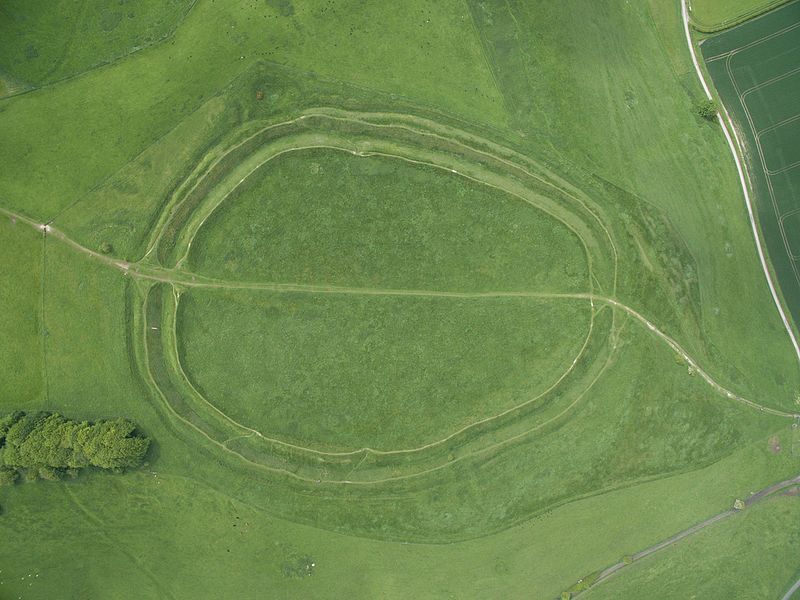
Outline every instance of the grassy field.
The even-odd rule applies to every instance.
[[[0,11],[0,36],[7,40],[0,50],[0,73],[24,84],[25,88],[33,88],[78,75],[83,72],[120,59],[143,48],[165,40],[174,30],[193,4],[192,0],[149,1],[130,6],[110,0],[86,0],[77,5],[73,2],[30,2],[14,1],[5,3]]]
[[[701,94],[684,41],[678,3],[412,2],[198,2],[158,4],[10,4],[0,9],[0,75],[6,92],[23,92],[0,101],[0,410],[56,410],[73,419],[131,418],[154,442],[145,468],[124,474],[87,473],[74,480],[0,486],[0,598],[556,598],[578,580],[726,509],[738,498],[800,472],[796,418],[800,371],[761,272],[732,161],[719,129],[692,113]],[[797,498],[782,495],[624,570],[586,596],[779,597],[795,576]],[[774,110],[794,115],[787,89]],[[765,60],[763,75],[784,73],[776,61]]]
[[[735,597],[745,599],[781,598],[797,579],[797,555],[800,550],[800,532],[795,528],[787,528],[785,524],[800,517],[800,505],[794,497],[778,496],[761,505],[754,506],[733,519],[711,527],[679,545],[630,567],[630,572],[616,578],[586,593],[584,597],[591,600],[619,598],[635,594],[666,599],[696,597]]]
[[[691,16],[693,25],[702,31],[716,31],[734,26],[744,21],[788,2],[788,0],[696,0],[691,3]]]
[[[419,445],[481,418],[489,417],[540,394],[557,380],[579,354],[591,325],[588,301],[493,298],[472,299],[379,297],[300,294],[191,292],[181,300],[178,328],[184,367],[202,393],[234,419],[271,436],[285,438],[296,443],[351,448],[367,447],[390,449]]]
[[[456,176],[440,176],[436,170],[378,157],[364,159],[321,149],[281,156],[267,164],[261,177],[247,179],[207,221],[192,243],[187,269],[219,278],[369,287],[479,291],[581,291],[589,288],[585,251],[578,237],[563,224],[512,197]]]
[[[5,366],[0,382],[0,397],[13,399],[21,408],[44,393],[42,342],[44,331],[42,320],[42,302],[41,298],[43,259],[42,252],[42,238],[23,224],[18,224],[4,216],[0,216],[0,247],[7,249],[0,254],[0,334],[7,342],[0,347],[0,362]]]
[[[794,98],[800,94],[800,77],[795,73],[799,56],[796,28],[800,20],[800,3],[792,2],[777,11],[708,39],[701,46],[706,63],[722,100],[734,121],[747,150],[745,154],[749,174],[753,179],[755,206],[767,249],[785,301],[796,327],[800,319],[800,272],[797,261],[798,237],[800,230],[795,216],[800,206],[800,168],[800,152],[797,144],[799,112]]]
[[[571,164],[583,166],[595,180],[604,180],[616,212],[626,215],[618,226],[630,236],[634,230],[640,237],[679,241],[688,255],[688,264],[677,250],[663,251],[649,263],[656,267],[661,260],[679,271],[668,291],[657,287],[643,288],[644,261],[637,260],[627,283],[623,269],[618,294],[651,314],[660,314],[661,324],[671,318],[670,331],[677,335],[684,328],[689,345],[699,329],[705,343],[691,346],[696,353],[707,356],[719,375],[748,389],[752,384],[772,397],[790,397],[800,382],[789,342],[771,300],[754,249],[733,161],[719,159],[729,150],[715,127],[687,116],[701,95],[693,71],[675,68],[675,61],[666,59],[683,35],[679,4],[654,12],[645,3],[617,4],[582,2],[579,19],[564,19],[558,6],[511,2],[476,6],[473,12],[484,39],[504,41],[488,48],[494,71],[508,75],[508,84],[499,76],[500,87],[513,107],[530,105],[513,125],[528,132],[528,139],[546,139],[553,152],[562,153]],[[678,303],[672,317],[664,314],[669,309],[664,297],[673,297],[693,272],[703,284],[696,300]],[[647,233],[646,223],[657,224],[661,216],[667,219],[673,231]],[[645,223],[632,226],[637,211],[646,212]],[[686,307],[693,304],[701,316],[692,322]],[[680,59],[691,68],[686,45]],[[599,56],[615,57],[598,65]],[[525,36],[524,31],[537,30],[537,36]],[[617,33],[610,39],[607,27]]]
[[[201,2],[191,10],[168,44],[152,46],[109,68],[95,70],[60,85],[4,101],[0,127],[8,143],[0,151],[0,159],[8,166],[0,180],[0,192],[8,205],[40,218],[51,218],[92,189],[178,125],[183,120],[255,61],[272,61],[314,71],[320,77],[343,80],[417,100],[442,110],[494,124],[503,122],[503,109],[469,22],[461,5],[454,0],[430,6],[424,1],[384,15],[379,5],[341,2],[335,8],[309,7],[288,16],[269,4],[240,4]],[[74,170],[63,161],[64,155],[83,166]],[[44,122],[39,116],[46,111],[52,118]],[[366,46],[372,49],[366,54],[359,49]],[[415,38],[421,43],[404,43]]]

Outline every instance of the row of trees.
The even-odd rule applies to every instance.
[[[128,468],[136,468],[142,464],[151,440],[138,432],[134,423],[125,419],[101,420],[93,423],[73,421],[57,413],[40,412],[36,413],[16,412],[5,416],[0,416],[0,484],[12,484],[22,475],[29,479],[59,479],[64,475],[76,475],[82,468],[93,467],[118,472]]]

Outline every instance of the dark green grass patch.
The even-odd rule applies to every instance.
[[[340,151],[312,150],[288,154],[267,163],[260,172],[238,188],[206,223],[192,244],[189,270],[228,279],[374,287],[467,290],[585,291],[590,289],[585,255],[579,239],[562,223],[512,196],[438,169],[407,164],[399,160],[375,157],[359,158]]]
[[[524,402],[554,383],[577,356],[590,327],[588,302],[581,300],[414,298],[239,292],[190,292],[182,297],[178,325],[180,348],[188,373],[208,399],[232,418],[267,435],[285,438],[300,445],[392,449],[411,447],[435,440],[469,423]]]
[[[800,93],[800,71],[776,81],[768,83],[761,77],[759,87],[750,90],[740,85],[738,91],[743,97],[746,106],[757,132],[780,124],[798,115],[796,99]],[[784,64],[786,72],[796,67],[797,63],[786,60]],[[798,14],[800,19],[800,4],[798,4]]]
[[[779,213],[784,215],[798,208],[797,198],[800,198],[800,171],[800,164],[799,166],[792,169],[788,169],[771,176],[771,180],[778,210]]]
[[[800,256],[800,212],[793,212],[783,218],[783,229],[786,233],[791,252],[795,256]]]
[[[760,137],[767,169],[771,171],[779,171],[793,166],[800,167],[800,146],[797,142],[800,137],[800,113],[797,120],[783,125],[767,132],[761,133]],[[797,92],[800,93],[800,85],[797,85]]]

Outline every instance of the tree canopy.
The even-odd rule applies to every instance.
[[[716,119],[719,109],[717,102],[712,99],[704,99],[696,105],[696,110],[698,115],[705,119],[712,121]]]
[[[134,423],[126,419],[101,420],[94,422],[71,420],[57,413],[42,412],[34,413],[16,412],[0,418],[0,483],[13,483],[22,472],[30,478],[56,479],[65,473],[73,474],[82,468],[89,467],[118,471],[128,468],[134,468],[141,465],[149,447],[150,439],[138,432]]]

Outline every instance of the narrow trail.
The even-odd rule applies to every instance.
[[[0,207],[0,212],[63,242],[73,249],[121,272],[125,275],[140,279],[183,286],[190,288],[260,290],[288,293],[346,294],[355,295],[469,298],[491,298],[514,297],[549,299],[580,299],[609,304],[632,316],[685,360],[703,380],[723,396],[766,414],[793,419],[800,418],[800,414],[783,411],[766,406],[738,395],[717,382],[686,352],[678,342],[665,333],[638,311],[615,299],[593,293],[503,292],[498,291],[474,292],[431,290],[384,289],[340,287],[325,285],[316,285],[264,282],[232,282],[213,279],[185,272],[123,261],[99,253],[83,246],[52,226],[38,223],[22,215]]]
[[[741,511],[734,509],[729,509],[713,516],[668,538],[632,555],[631,559],[627,562],[621,561],[605,569],[588,589],[583,592],[576,593],[573,597],[577,597],[599,585],[624,568],[659,551],[671,546],[684,539],[718,522],[736,515]],[[748,507],[756,504],[771,496],[777,492],[800,483],[800,475],[793,478],[776,483],[766,487],[744,500],[745,506]],[[800,586],[800,579],[787,594],[784,600],[790,597]]]
[[[368,480],[331,479],[315,477],[306,477],[286,468],[270,466],[254,460],[228,447],[210,435],[196,424],[188,420],[178,413],[168,400],[156,381],[151,369],[147,366],[146,375],[149,387],[159,396],[169,412],[187,426],[193,429],[219,448],[257,469],[286,476],[292,479],[306,483],[331,485],[370,486],[392,482],[405,481],[436,472],[466,460],[491,452],[523,438],[553,423],[572,410],[593,387],[613,362],[617,349],[615,345],[603,365],[589,382],[566,407],[557,414],[530,428],[489,445],[467,453],[431,467],[410,473]],[[148,351],[145,343],[144,352],[144,363],[149,366]],[[146,329],[148,325],[145,321],[142,326]]]
[[[651,321],[634,309],[612,298],[590,293],[565,293],[497,291],[472,292],[429,290],[357,288],[284,283],[226,282],[202,280],[195,276],[183,275],[173,278],[166,275],[152,276],[143,275],[144,278],[153,277],[158,281],[200,288],[263,290],[281,293],[339,294],[356,295],[433,297],[456,298],[521,298],[544,299],[581,299],[608,304],[625,312],[636,319],[655,335],[667,344],[713,388],[726,397],[768,414],[795,419],[800,418],[800,414],[782,411],[765,406],[734,393],[715,381],[680,345],[677,341],[657,328]]]
[[[774,302],[794,349],[799,363],[800,361],[800,346],[784,310],[768,267],[762,241],[756,221],[745,175],[746,171],[739,157],[730,130],[736,137],[736,141],[741,148],[735,128],[725,107],[721,105],[723,110],[717,114],[717,119],[721,127],[736,165],[749,219],[761,265]],[[705,79],[696,54],[690,30],[687,0],[681,0],[682,15],[687,45],[690,52],[695,71],[699,79],[707,99],[714,100],[713,96]]]
[[[207,172],[215,168],[232,153],[266,132],[316,120],[362,125],[371,129],[399,130],[421,137],[437,140],[471,155],[479,156],[478,164],[487,159],[535,181],[579,206],[600,229],[607,240],[611,251],[613,270],[610,293],[615,295],[617,283],[618,251],[611,232],[600,217],[602,210],[583,192],[532,159],[475,135],[413,115],[403,115],[382,112],[370,113],[359,113],[333,108],[313,108],[292,119],[265,125],[255,130],[244,130],[239,133],[244,137],[200,165],[202,171]],[[439,169],[510,194],[559,220],[576,235],[584,246],[591,269],[592,258],[583,235],[576,231],[570,222],[540,202],[535,202],[510,188],[465,173],[460,167],[471,165],[450,156],[447,160],[456,160],[456,164],[447,165],[425,160],[415,160],[402,152],[376,150],[373,143],[363,140],[359,143],[342,142],[337,144],[320,143],[318,139],[312,144],[293,145],[273,152],[242,177],[225,196],[247,179],[251,173],[273,158],[290,151],[315,148],[326,148],[348,152],[360,157],[381,156]],[[164,209],[150,237],[144,258],[148,257],[162,240],[170,220],[185,198],[193,193],[202,182],[204,175],[194,176],[187,178],[187,188],[181,186]],[[193,236],[219,204],[226,199],[223,195],[199,222],[191,224],[191,233],[186,249],[175,265],[179,267],[186,258]],[[324,140],[334,134],[321,132],[317,137]],[[402,144],[398,148],[408,151]],[[391,119],[380,123],[379,119]]]
[[[79,510],[88,522],[92,524],[94,532],[104,539],[113,547],[132,562],[151,582],[162,598],[167,598],[175,600],[174,595],[164,588],[159,580],[141,559],[141,558],[129,550],[117,541],[109,532],[109,528],[108,524],[80,501],[75,493],[68,487],[64,487],[65,492],[69,499]]]
[[[800,580],[799,578],[785,594],[782,598],[782,600],[790,600],[793,596],[800,588]]]

